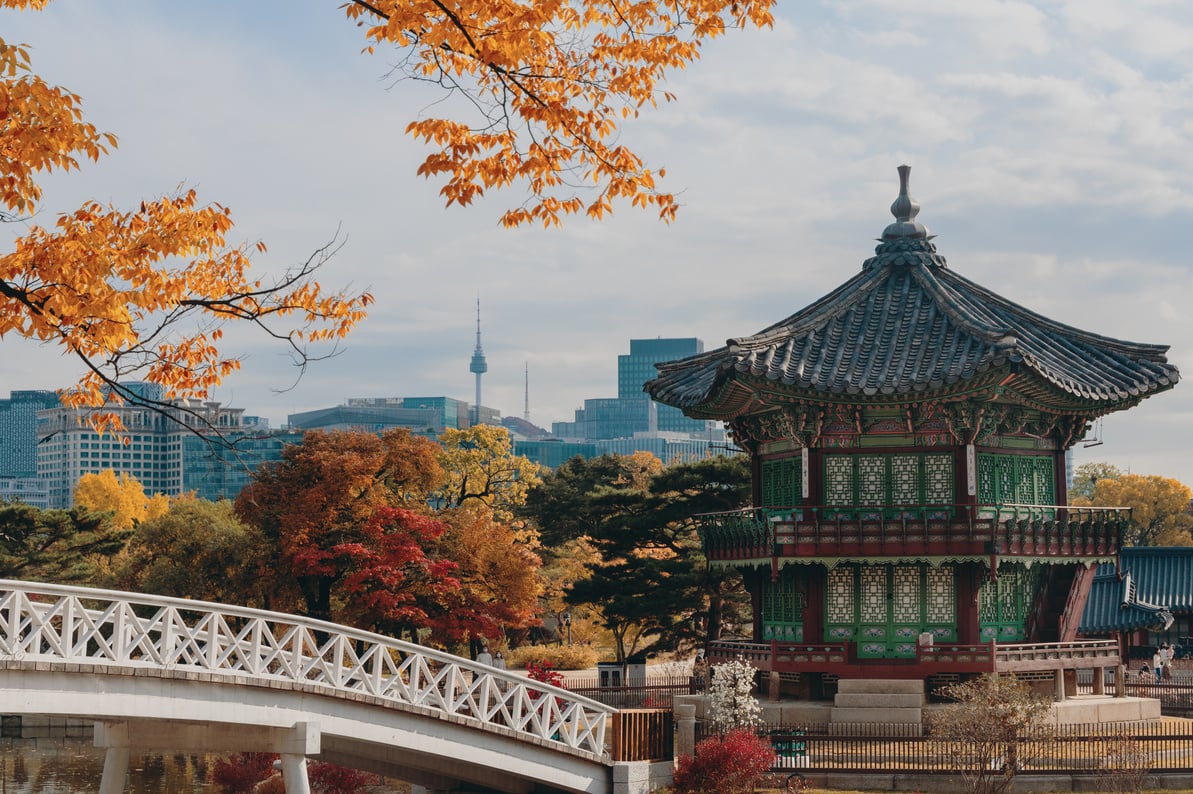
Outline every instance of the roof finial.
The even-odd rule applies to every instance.
[[[912,199],[909,193],[909,178],[911,167],[907,165],[900,165],[898,169],[900,181],[900,193],[890,207],[890,211],[894,215],[896,222],[887,226],[883,233],[883,239],[912,238],[926,238],[930,236],[926,227],[915,221],[921,206]]]

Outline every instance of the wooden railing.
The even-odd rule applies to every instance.
[[[1084,669],[1117,666],[1121,660],[1117,643],[1112,640],[1095,640],[1068,642],[1023,644],[1000,644],[995,647],[996,668],[1001,672],[1012,672],[1022,670],[1057,669]]]
[[[709,660],[714,664],[739,658],[764,672],[834,672],[846,665],[872,666],[886,664],[915,664],[924,672],[955,672],[960,673],[1103,668],[1119,664],[1119,652],[1115,641],[1096,640],[1077,642],[1022,644],[972,643],[935,643],[930,646],[918,646],[915,659],[857,659],[853,642],[823,643],[762,643],[739,641],[716,641],[709,644]]]
[[[611,760],[618,762],[672,760],[674,753],[674,713],[669,709],[624,709],[614,713],[612,721],[612,741]]]
[[[765,557],[876,556],[909,554],[984,556],[994,554],[1003,556],[1108,557],[1117,554],[1130,512],[1128,508],[1100,507],[1075,507],[1005,503],[974,505],[809,506],[750,508],[695,516],[706,555],[711,560],[757,559]]]

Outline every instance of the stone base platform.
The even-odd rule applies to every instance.
[[[1052,723],[1058,725],[1122,722],[1158,721],[1161,717],[1160,701],[1156,699],[1132,697],[1119,698],[1109,695],[1079,695],[1067,698],[1062,702],[1052,704]],[[828,724],[832,722],[833,702],[786,700],[777,702],[761,701],[762,715],[767,725]],[[704,719],[707,706],[705,695],[677,696],[674,702],[695,705],[696,719]],[[945,704],[925,704],[922,710],[926,714],[938,709],[947,708]]]

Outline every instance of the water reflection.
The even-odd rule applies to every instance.
[[[104,751],[86,742],[62,744],[11,744],[0,748],[0,794],[79,794],[98,791],[102,774]],[[130,794],[193,794],[197,792],[214,792],[218,789],[209,780],[210,759],[206,757],[169,754],[148,754],[130,757],[129,778],[124,791]]]

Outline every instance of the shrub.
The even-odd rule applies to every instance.
[[[557,671],[552,663],[548,661],[540,663],[531,662],[526,665],[527,675],[531,680],[537,681],[558,687],[562,687],[564,682],[563,676]]]
[[[524,668],[530,663],[541,664],[548,661],[555,669],[566,670],[581,670],[596,666],[598,652],[591,645],[569,645],[546,646],[536,645],[523,646],[509,651],[507,663],[509,667],[516,669]]]
[[[309,765],[309,779],[312,791],[321,794],[356,794],[365,787],[377,785],[382,781],[378,776],[357,770],[332,764],[315,762]]]
[[[255,785],[274,774],[273,762],[279,757],[275,754],[263,753],[237,753],[225,758],[220,758],[215,761],[211,778],[224,794],[246,794],[253,791]]]
[[[1053,730],[1047,721],[1051,704],[1050,699],[1033,690],[1030,685],[1011,676],[986,674],[978,678],[942,688],[942,693],[957,704],[928,715],[927,722],[931,735],[948,743],[951,764],[974,794],[997,794],[1010,787],[1016,774],[1027,765],[1037,760],[1028,753],[1043,753]]]
[[[770,742],[758,736],[750,729],[738,728],[722,736],[715,736],[703,740],[695,746],[695,756],[681,756],[674,777],[675,794],[734,794],[751,792],[758,781],[769,772],[774,756]]]
[[[733,661],[712,666],[712,679],[709,691],[709,719],[714,730],[722,734],[741,728],[752,728],[762,722],[760,705],[753,693],[756,669],[740,658]]]

